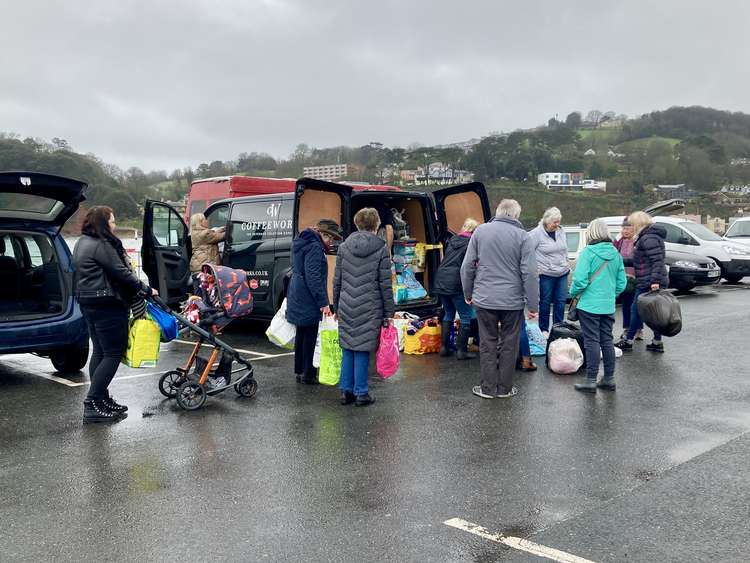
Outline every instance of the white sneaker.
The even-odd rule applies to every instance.
[[[513,386],[511,390],[508,393],[504,394],[499,394],[494,397],[498,398],[509,398],[515,396],[518,392],[518,391],[517,387]]]
[[[472,389],[472,393],[477,396],[486,399],[492,399],[495,397],[492,395],[490,395],[483,392],[481,386],[474,386]]]

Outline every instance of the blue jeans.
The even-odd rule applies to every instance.
[[[587,379],[596,382],[601,358],[604,365],[604,378],[610,380],[614,377],[615,365],[615,353],[612,334],[614,322],[614,315],[594,314],[578,309],[580,323],[584,339]]]
[[[553,325],[564,321],[566,299],[567,299],[568,290],[567,286],[568,274],[557,277],[543,275],[539,275],[540,302],[539,313],[539,324],[540,328],[544,333],[549,331],[549,326],[550,309],[552,309],[553,319]]]
[[[464,327],[469,327],[474,314],[472,306],[467,304],[462,294],[454,295],[441,295],[440,299],[444,312],[443,321],[448,321],[453,322],[457,312],[460,319],[460,324]]]
[[[623,329],[627,330],[630,326],[631,318],[631,313],[634,301],[635,292],[625,292],[621,294],[621,300],[623,323]]]
[[[342,363],[340,379],[340,388],[342,392],[354,393],[357,397],[368,394],[368,382],[369,352],[355,351],[344,349],[342,351]]]
[[[650,289],[643,289],[637,288],[634,293],[634,297],[631,309],[630,322],[626,339],[629,341],[633,341],[638,330],[643,328],[644,324],[639,316],[637,308],[638,299],[641,294],[648,293]],[[662,337],[658,332],[654,331],[654,341],[661,341]]]
[[[521,326],[520,333],[520,341],[519,352],[520,356],[525,357],[531,357],[530,346],[528,335],[526,328],[526,320],[524,319]]]

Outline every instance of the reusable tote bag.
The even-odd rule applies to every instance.
[[[399,338],[398,331],[395,326],[390,324],[381,328],[379,345],[376,356],[376,367],[378,374],[385,378],[392,376],[398,370],[400,362],[399,349]]]
[[[287,301],[285,297],[279,310],[273,318],[266,332],[269,341],[278,346],[287,349],[293,349],[296,333],[296,327],[286,320],[286,315]]]
[[[125,354],[122,359],[122,363],[132,368],[155,367],[159,357],[161,334],[161,330],[158,324],[152,320],[147,318],[135,319],[130,323],[127,348]]]
[[[325,316],[320,324],[319,332],[319,336],[321,344],[319,374],[318,379],[321,384],[334,386],[339,383],[342,360],[342,350],[339,343],[338,324],[332,317]]]

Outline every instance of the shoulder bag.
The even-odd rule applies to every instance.
[[[568,320],[575,322],[579,320],[579,317],[577,309],[577,305],[581,297],[588,287],[590,287],[591,283],[598,277],[610,261],[604,261],[600,267],[595,271],[589,279],[589,285],[580,293],[576,297],[571,300],[568,311],[567,316]]]

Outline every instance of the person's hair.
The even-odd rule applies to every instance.
[[[358,230],[361,231],[377,232],[380,225],[380,218],[376,209],[372,208],[362,208],[354,215],[354,223]]]
[[[94,206],[87,211],[82,224],[81,233],[98,238],[107,238],[105,234],[112,234],[109,225],[109,220],[113,213],[112,208],[107,206]]]
[[[634,233],[637,237],[642,230],[653,223],[653,218],[648,214],[642,211],[638,211],[633,213],[628,217],[628,221],[634,229]]]
[[[201,227],[203,221],[206,219],[203,213],[194,213],[190,218],[190,229],[192,230],[196,228]]]
[[[594,241],[610,239],[609,231],[607,223],[601,219],[594,219],[588,226],[586,230],[586,238],[588,244]]]
[[[472,218],[467,218],[463,224],[462,229],[461,227],[461,232],[472,232],[476,229],[478,225],[478,221]]]
[[[496,210],[496,217],[509,217],[515,219],[519,219],[521,212],[521,207],[519,203],[515,200],[511,199],[503,199],[498,206]]]
[[[112,208],[107,206],[94,206],[87,211],[83,221],[81,230],[82,234],[105,240],[109,242],[124,260],[126,256],[122,242],[114,235],[109,226],[110,217],[114,214]]]
[[[552,221],[561,220],[562,216],[560,210],[556,207],[549,207],[544,213],[541,221],[543,226],[545,227],[551,223]]]

